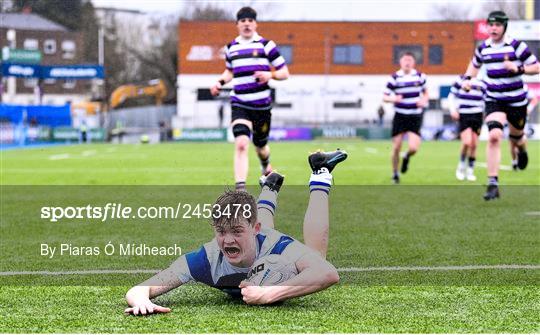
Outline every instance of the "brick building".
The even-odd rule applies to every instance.
[[[9,48],[35,50],[41,52],[41,65],[64,65],[84,63],[82,46],[83,42],[81,33],[71,31],[34,13],[0,13],[0,48]],[[91,82],[87,80],[67,80],[45,79],[41,84],[43,97],[42,104],[63,104],[68,101],[82,100],[89,94]],[[3,101],[8,103],[29,104],[36,103],[35,87],[38,83],[38,78],[16,78],[15,90],[8,91],[10,84],[8,84],[9,78],[3,78]],[[8,39],[8,31],[14,31],[14,38]]]

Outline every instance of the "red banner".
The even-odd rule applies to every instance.
[[[530,92],[534,94],[533,95],[540,99],[540,83],[536,83],[538,82],[534,83],[526,83]]]
[[[487,22],[484,20],[474,21],[474,36],[475,40],[484,40],[488,38],[489,38]]]

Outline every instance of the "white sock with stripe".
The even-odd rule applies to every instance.
[[[316,191],[321,191],[329,194],[332,183],[333,177],[326,168],[324,168],[316,172],[318,174],[312,173],[309,181],[310,193]]]
[[[265,209],[269,211],[274,216],[277,205],[277,192],[270,190],[268,186],[264,186],[257,201],[257,208],[258,210]]]

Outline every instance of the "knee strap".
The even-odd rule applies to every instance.
[[[490,131],[497,128],[503,130],[504,128],[503,124],[497,121],[488,121],[486,124],[489,130]]]
[[[251,136],[251,131],[247,125],[243,124],[235,124],[232,128],[232,130],[234,137],[239,137],[237,136],[245,135],[249,137]]]
[[[265,134],[255,133],[253,137],[253,142],[255,146],[259,148],[263,148],[268,142],[268,133]]]
[[[514,142],[518,142],[523,138],[524,134],[525,133],[523,133],[519,135],[515,135],[509,134],[509,136],[510,140]]]

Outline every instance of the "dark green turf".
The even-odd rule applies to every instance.
[[[173,309],[171,314],[140,318],[124,316],[124,295],[130,285],[145,279],[149,275],[2,276],[0,290],[0,332],[17,333],[85,332],[152,333],[175,332],[277,333],[337,332],[540,333],[540,271],[535,269],[486,269],[453,271],[398,271],[342,272],[340,285],[311,296],[290,300],[279,306],[263,307],[248,306],[230,299],[219,291],[199,285],[187,285],[155,300]],[[351,267],[540,264],[539,217],[530,213],[540,212],[540,144],[530,143],[530,166],[524,172],[501,171],[502,199],[487,203],[481,199],[486,168],[477,168],[478,181],[474,183],[457,182],[454,175],[458,154],[458,142],[424,142],[420,152],[411,162],[411,168],[399,186],[390,185],[389,142],[321,141],[273,144],[272,163],[286,175],[286,185],[280,195],[275,228],[300,239],[308,193],[306,184],[310,174],[306,159],[309,150],[341,147],[350,152],[350,158],[334,172],[336,185],[331,192],[331,220],[329,260],[339,268]],[[212,202],[227,185],[232,185],[232,144],[115,145],[95,145],[2,151],[0,175],[2,187],[1,242],[2,259],[0,271],[126,269],[162,269],[174,260],[174,256],[153,257],[119,256],[45,258],[39,255],[39,243],[104,246],[108,242],[162,245],[179,244],[186,252],[211,239],[212,233],[207,220],[120,220],[105,222],[68,220],[52,223],[39,217],[41,207],[121,202],[127,205],[173,205],[178,201],[196,203]],[[250,184],[256,184],[258,167],[252,158]],[[503,152],[503,165],[509,165],[506,145]],[[483,145],[479,150],[478,161],[485,162]],[[194,185],[190,186],[139,186],[135,185]]]

